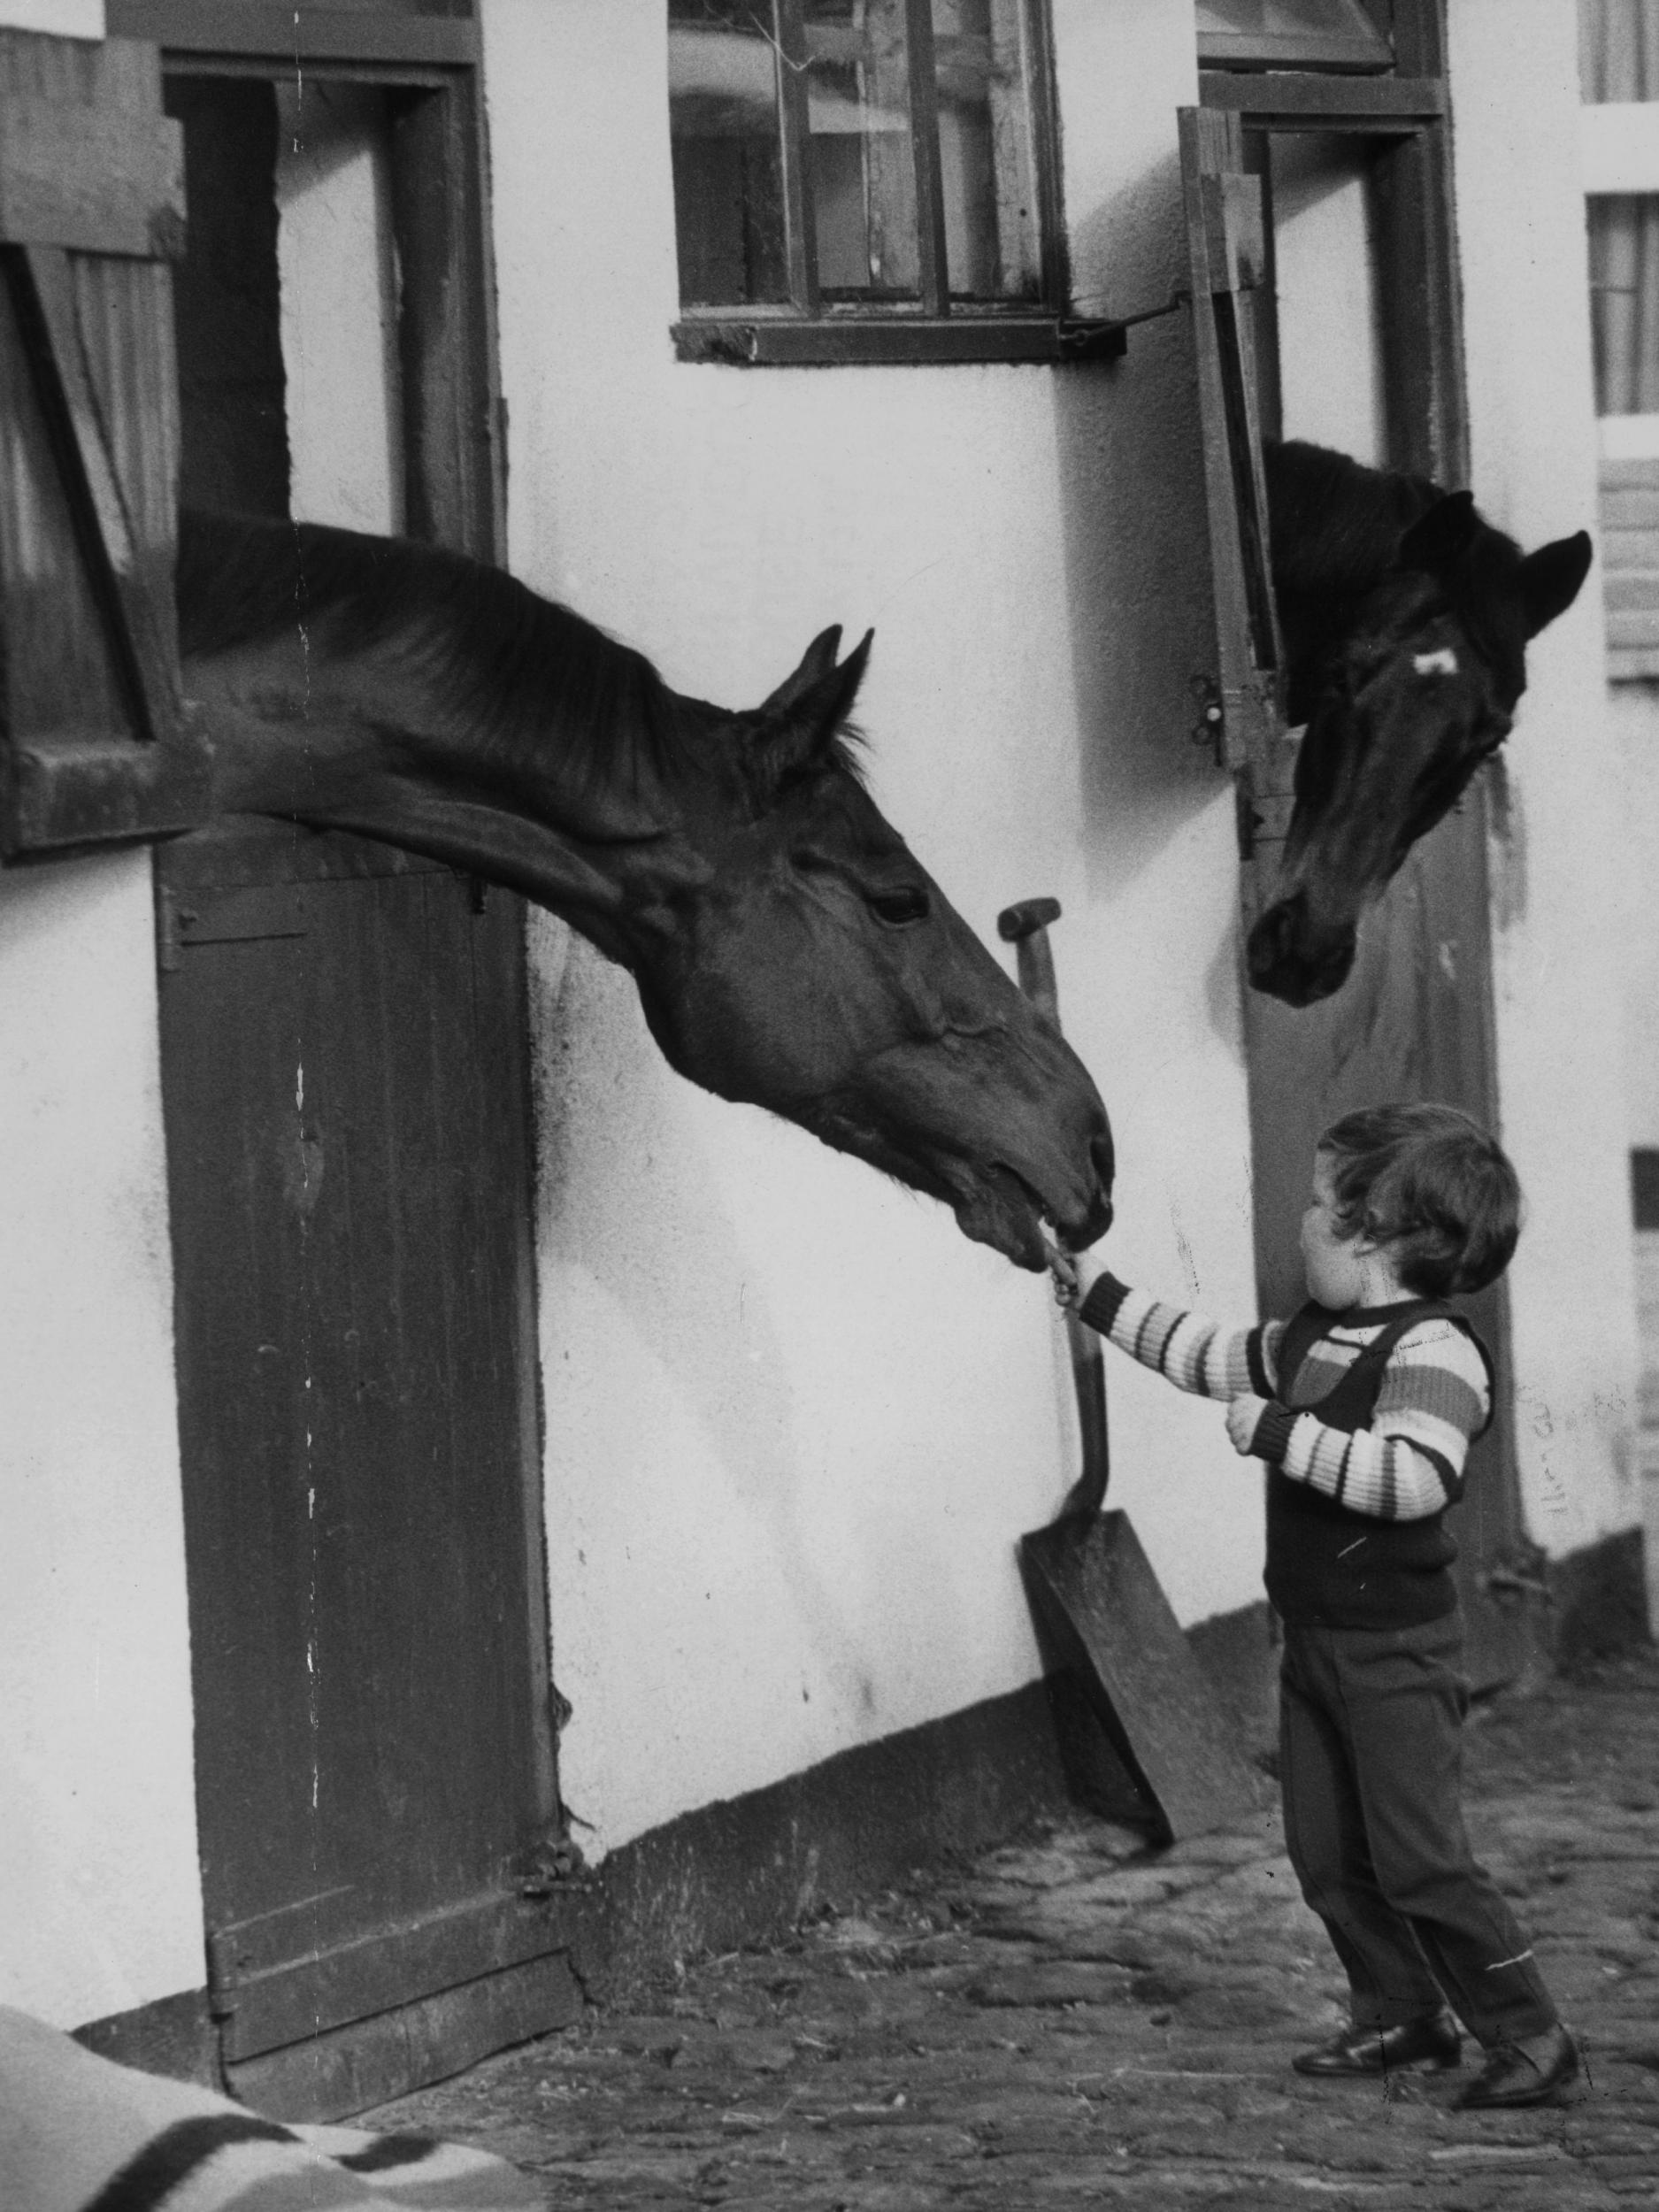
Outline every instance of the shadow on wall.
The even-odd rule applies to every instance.
[[[1183,309],[1131,332],[1127,357],[1108,369],[1063,373],[1056,377],[1056,430],[1075,691],[1082,742],[1080,799],[1093,894],[1109,897],[1121,891],[1194,812],[1215,802],[1221,777],[1210,749],[1191,741],[1199,711],[1191,680],[1216,666],[1208,543],[1189,314]],[[1084,218],[1073,229],[1073,257],[1079,296],[1125,313],[1159,303],[1185,276],[1179,166],[1171,157]]]
[[[826,1678],[863,1712],[875,1699],[857,1640],[817,1566],[796,1518],[796,1502],[810,1478],[796,1451],[789,1359],[743,1248],[676,1094],[685,1089],[652,1042],[630,982],[560,923],[532,916],[530,990],[536,1003],[537,1246],[564,1268],[600,1286],[629,1318],[634,1336],[671,1378],[674,1399],[696,1421],[742,1509],[768,1530],[776,1578]],[[611,1472],[622,1484],[641,1465],[625,1458]],[[580,1387],[603,1392],[604,1377],[582,1377]]]

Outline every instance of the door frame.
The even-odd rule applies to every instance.
[[[1394,0],[1394,72],[1370,75],[1205,69],[1200,78],[1202,108],[1235,119],[1243,134],[1246,168],[1263,177],[1263,289],[1274,297],[1273,230],[1265,140],[1271,134],[1317,133],[1363,141],[1376,150],[1371,194],[1376,230],[1386,464],[1455,488],[1468,482],[1470,446],[1458,283],[1443,0]],[[1424,1090],[1454,1098],[1494,1129],[1500,1123],[1487,856],[1491,799],[1479,779],[1462,802],[1461,818],[1439,831],[1440,849],[1415,852],[1387,896],[1402,908],[1410,901],[1421,935],[1444,935],[1457,949],[1455,981],[1436,972],[1416,978],[1415,1041]],[[1485,1463],[1463,1511],[1468,1541],[1459,1571],[1470,1628],[1468,1665],[1478,1689],[1520,1676],[1546,1642],[1536,1548],[1526,1533],[1519,1484],[1512,1379],[1504,1381],[1480,1453]],[[1256,1189],[1271,1190],[1266,1165],[1284,1141],[1263,1070],[1280,1062],[1295,1033],[1291,1021],[1244,985],[1241,988]],[[1283,1304],[1280,1204],[1257,1195],[1254,1241],[1263,1311]],[[1254,319],[1254,366],[1263,434],[1279,431],[1277,342],[1271,309]],[[1479,1301],[1479,1318],[1506,1374],[1511,1334],[1508,1284],[1502,1279]]]
[[[106,0],[109,33],[153,42],[161,48],[163,76],[238,75],[279,80],[296,74],[410,95],[392,134],[392,213],[403,289],[399,334],[404,407],[404,534],[498,565],[506,556],[505,415],[501,392],[480,28],[471,14],[437,18],[406,12],[393,0],[365,8],[323,12],[258,0]]]
[[[391,222],[399,263],[403,534],[497,565],[506,557],[505,415],[500,384],[480,27],[471,12],[434,18],[389,1],[354,10],[295,8],[290,0],[106,0],[110,34],[145,38],[162,48],[162,77],[324,81],[394,95],[389,134]],[[446,1960],[473,1979],[425,1998],[388,1999],[388,2009],[262,2055],[242,2055],[234,2024],[253,1988],[242,1992],[214,1931],[208,1930],[210,2006],[216,1985],[227,1993],[217,2055],[220,2068],[237,2057],[239,2087],[294,2116],[326,2117],[360,2108],[369,2084],[375,2101],[566,2017],[571,1984],[547,1921],[545,1870],[538,1858],[521,1901],[509,1896],[489,1910],[457,1909],[390,1932],[387,1964],[404,1956],[431,1963],[441,1985]],[[545,1807],[549,1838],[563,1820],[557,1775],[557,1696],[552,1682],[542,1473],[544,1432],[533,1245],[527,1224],[520,1266],[526,1696],[535,1724],[534,1790]],[[317,867],[371,874],[422,867],[399,853],[345,840],[363,858],[318,853]],[[299,2024],[309,1999],[269,1966],[254,1975],[265,2011]],[[175,959],[176,904],[157,867],[158,956]],[[528,1027],[522,960],[515,984],[528,1065]],[[534,1110],[526,1094],[527,1170],[534,1178]],[[522,914],[522,901],[495,888],[489,897]],[[524,1199],[533,1222],[534,1181],[527,1179]]]

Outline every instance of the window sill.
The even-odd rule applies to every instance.
[[[1126,351],[1126,325],[1049,314],[859,317],[802,319],[778,316],[698,315],[673,324],[671,334],[680,361],[740,366],[914,365],[991,363],[1054,365],[1116,360]]]

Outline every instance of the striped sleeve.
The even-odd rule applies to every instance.
[[[1130,1288],[1108,1273],[1094,1280],[1079,1309],[1082,1318],[1121,1349],[1184,1391],[1224,1402],[1249,1393],[1271,1397],[1277,1384],[1276,1355],[1283,1325],[1273,1322],[1253,1328],[1231,1329]]]
[[[1350,1434],[1327,1426],[1308,1411],[1292,1417],[1279,1461],[1287,1478],[1308,1483],[1352,1510],[1383,1519],[1405,1521],[1433,1515],[1461,1498],[1469,1443],[1489,1411],[1489,1387],[1483,1359],[1467,1333],[1439,1319],[1411,1332],[1395,1348],[1386,1369],[1371,1428]]]

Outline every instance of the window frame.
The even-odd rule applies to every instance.
[[[1469,441],[1458,301],[1451,150],[1451,107],[1442,0],[1394,0],[1391,26],[1395,66],[1386,74],[1204,69],[1199,74],[1201,104],[1238,115],[1248,145],[1271,133],[1313,132],[1368,139],[1389,168],[1378,237],[1383,318],[1387,464],[1454,488],[1468,481]],[[1277,370],[1269,354],[1262,381],[1276,396]]]
[[[494,265],[489,222],[481,34],[469,2],[436,15],[407,0],[357,0],[357,4],[295,5],[288,0],[106,0],[110,30],[143,38],[161,47],[162,74],[282,77],[302,65],[309,76],[413,95],[393,147],[393,216],[403,294],[399,335],[405,413],[403,535],[441,544],[497,566],[506,559],[506,421],[500,384]]]
[[[683,307],[670,333],[680,361],[742,366],[787,366],[996,362],[1048,364],[1118,358],[1126,349],[1125,324],[1071,315],[1059,180],[1057,117],[1048,0],[1021,0],[1029,52],[1032,159],[1036,185],[1041,304],[952,301],[949,290],[932,0],[904,0],[913,156],[915,159],[920,277],[918,304],[825,303],[818,281],[806,81],[808,50],[802,0],[772,0],[788,299],[780,303]]]

